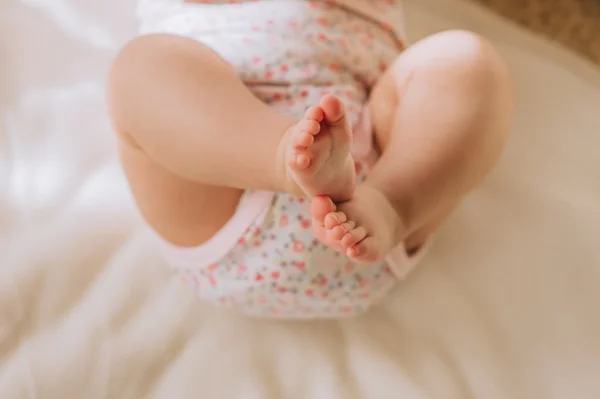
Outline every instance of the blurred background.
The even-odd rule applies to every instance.
[[[600,1],[596,0],[474,0],[482,5],[526,28],[550,38],[575,51],[596,63],[600,64]]]

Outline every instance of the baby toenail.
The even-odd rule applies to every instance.
[[[347,232],[350,230],[352,230],[354,228],[355,224],[353,221],[348,221],[342,225],[344,230]]]

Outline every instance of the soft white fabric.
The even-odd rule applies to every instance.
[[[134,31],[131,0],[8,0],[0,3],[2,128],[0,146],[0,398],[380,398],[600,398],[600,311],[600,153],[600,72],[576,58],[458,0],[409,0],[408,32],[414,39],[444,28],[465,27],[489,36],[507,58],[517,86],[519,109],[514,133],[502,163],[486,184],[469,197],[440,233],[428,257],[385,307],[354,321],[292,323],[254,320],[217,310],[193,300],[158,260],[135,212],[112,150],[113,143],[104,109],[102,81],[111,55]]]

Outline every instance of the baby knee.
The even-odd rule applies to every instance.
[[[155,67],[156,63],[162,61],[168,56],[167,52],[169,51],[168,40],[165,43],[165,35],[148,35],[135,38],[126,44],[117,54],[113,60],[109,71],[107,83],[109,94],[114,93],[119,94],[123,91],[127,92],[131,88],[130,86],[138,81],[139,76],[144,74],[146,69]]]
[[[152,84],[156,78],[156,74],[162,69],[165,64],[176,62],[182,52],[180,41],[184,39],[175,36],[159,34],[155,34],[136,37],[124,46],[116,55],[109,70],[106,83],[106,99],[110,118],[117,134],[128,142],[132,141],[128,134],[135,134],[129,128],[134,114],[133,110],[143,100],[139,97],[143,94],[142,88]]]
[[[503,60],[494,47],[484,38],[472,32],[460,30],[453,30],[440,33],[432,38],[436,40],[433,44],[441,59],[439,64],[449,71],[454,71],[456,77],[461,77],[465,83],[477,90],[496,91],[506,89],[509,85],[508,72]]]
[[[406,55],[413,71],[417,70],[432,77],[439,76],[450,77],[468,86],[479,89],[491,89],[504,85],[508,85],[508,75],[503,60],[491,44],[484,38],[472,32],[461,30],[448,30],[428,37],[422,40],[409,49]]]

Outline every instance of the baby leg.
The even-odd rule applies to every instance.
[[[354,174],[349,151],[351,135],[342,103],[334,96],[325,97],[319,105],[308,110],[304,118],[299,121],[274,111],[260,101],[246,88],[233,69],[214,52],[196,41],[171,35],[151,35],[136,39],[126,46],[115,59],[108,81],[108,97],[111,116],[120,140],[120,149],[123,166],[140,210],[149,223],[167,240],[180,245],[197,245],[207,240],[227,221],[234,211],[243,189],[255,189],[285,192],[301,195],[327,194],[341,200],[350,198]]]
[[[336,206],[326,198],[319,197],[312,204],[313,216],[323,227],[321,233],[327,242],[357,260],[368,262],[379,260],[403,240],[409,250],[418,248],[459,203],[462,197],[485,177],[496,163],[503,149],[513,112],[512,92],[507,71],[500,57],[486,41],[469,32],[449,31],[432,36],[414,45],[401,56],[380,80],[373,91],[370,106],[377,144],[383,152],[364,185],[359,186],[354,197],[349,201]]]

